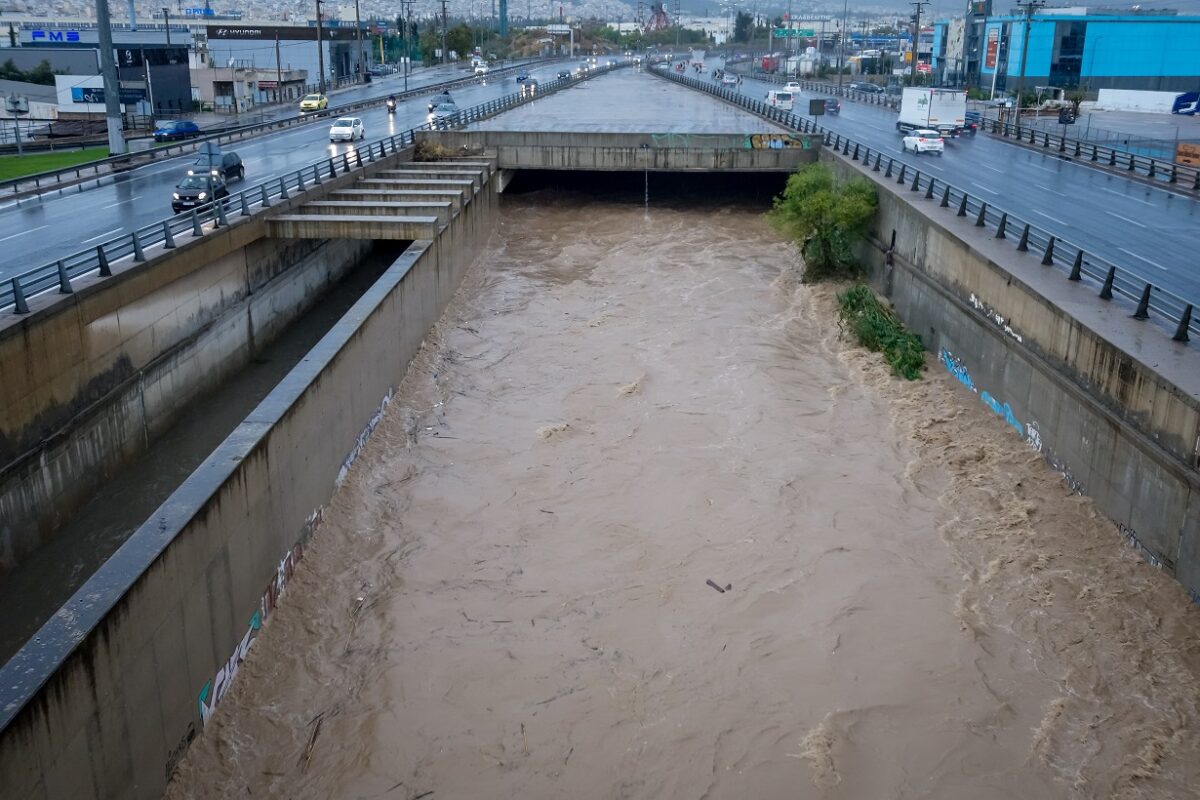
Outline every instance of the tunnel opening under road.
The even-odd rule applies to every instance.
[[[170,427],[158,433],[138,455],[106,478],[90,499],[63,517],[50,539],[0,578],[0,641],[0,664],[9,659],[74,593],[262,400],[410,244],[403,241],[379,241],[319,295],[310,299],[311,305],[268,341],[252,342],[249,360],[216,387],[185,404]],[[275,280],[289,280],[286,272]]]

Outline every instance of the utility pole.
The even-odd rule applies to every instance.
[[[359,0],[355,0],[356,37],[358,45],[359,64],[358,68],[359,72],[359,82],[365,82],[367,69],[365,62],[365,55],[360,14],[360,4]]]
[[[1023,2],[1018,2],[1017,6],[1024,12],[1024,30],[1022,40],[1022,46],[1020,66],[1020,72],[1018,78],[1016,97],[1016,124],[1019,130],[1021,122],[1021,107],[1024,81],[1026,69],[1029,39],[1031,27],[1031,20],[1034,13],[1045,5],[1045,0],[1027,0]]]
[[[843,74],[846,63],[846,40],[848,33],[848,0],[844,0],[844,6],[842,24],[842,32],[840,41],[841,47],[839,59],[838,80],[839,89],[843,84]]]
[[[276,87],[276,97],[277,101],[282,98],[282,86],[281,63],[280,44],[278,30],[275,31],[275,45],[276,67],[277,74]]]
[[[325,94],[325,79],[322,34],[322,18],[321,7],[323,0],[315,0],[316,6],[316,38],[318,53],[318,93]]]
[[[126,152],[126,143],[123,135],[120,102],[120,94],[118,77],[112,40],[111,22],[107,0],[97,0],[96,7],[100,63],[104,89],[106,122],[110,155],[120,155]]]
[[[168,47],[171,45],[170,32],[169,9],[168,7],[163,7],[162,9],[164,16],[164,23],[166,31],[166,43]]]
[[[915,26],[912,44],[912,62],[909,75],[909,85],[915,85],[918,63],[919,41],[921,30],[920,20],[921,16],[922,8],[930,4],[929,0],[914,0],[916,1],[909,3],[915,7],[916,11],[914,20]]]
[[[447,7],[446,0],[441,0],[442,12],[441,48],[442,50],[442,64],[448,63],[447,35],[448,27]]]

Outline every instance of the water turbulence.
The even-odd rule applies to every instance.
[[[168,797],[686,797],[955,798],[1191,797],[1200,772],[1196,732],[1199,616],[1171,581],[1124,551],[1112,529],[983,408],[937,371],[918,385],[902,383],[839,339],[827,291],[796,285],[793,252],[765,225],[758,205],[663,197],[647,214],[633,183],[623,203],[545,190],[507,196],[499,231],[407,375],[396,400],[336,496],[296,576],[225,700],[175,775]]]

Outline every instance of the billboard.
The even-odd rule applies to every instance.
[[[993,70],[996,68],[998,59],[998,51],[999,29],[994,27],[988,30],[986,49],[985,66],[989,69]]]
[[[317,27],[285,26],[242,27],[209,25],[207,29],[207,39],[212,40],[258,40],[315,41],[317,37]],[[356,30],[352,27],[328,27],[322,26],[321,37],[322,41],[357,41]]]

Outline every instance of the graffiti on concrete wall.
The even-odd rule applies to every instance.
[[[1022,424],[1017,418],[1009,403],[997,401],[989,392],[978,390],[964,362],[945,348],[941,348],[939,355],[939,359],[954,378],[971,391],[979,395],[981,401],[1022,437],[1030,448],[1042,454],[1043,450],[1040,428],[1036,422]]]
[[[811,149],[811,143],[809,137],[790,134],[770,133],[761,133],[747,136],[745,140],[745,149],[761,150],[766,149]]]
[[[656,148],[681,148],[686,149],[691,147],[691,134],[685,133],[663,133],[661,134],[651,134],[651,139]]]
[[[279,561],[275,575],[262,594],[259,604],[248,621],[248,628],[227,662],[223,664],[214,677],[203,686],[198,697],[198,708],[202,724],[207,724],[220,701],[224,697],[264,622],[274,610],[287,584],[293,576],[297,564],[304,554],[304,543],[297,543]],[[311,513],[305,525],[305,530],[311,530],[321,517],[321,510]]]
[[[352,465],[359,455],[382,418],[391,401],[394,394],[394,387],[389,387],[378,409],[373,415],[357,437],[353,446],[343,462],[335,482],[335,486],[341,486],[347,476]]]
[[[1012,328],[1009,320],[985,303],[973,293],[970,296],[970,301],[973,307],[980,312],[991,321],[1005,333],[1019,342],[1023,343],[1023,337]]]

